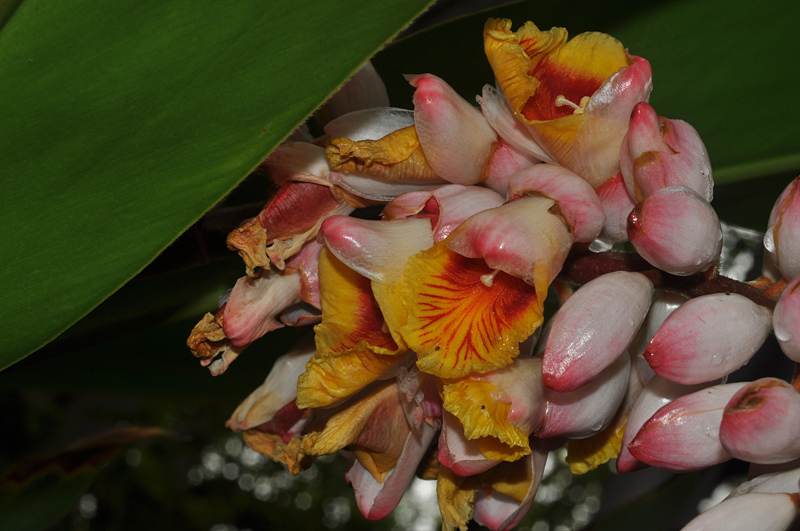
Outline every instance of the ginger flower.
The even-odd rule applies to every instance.
[[[446,81],[430,73],[406,77],[415,88],[413,110],[390,107],[384,91],[369,98],[356,92],[382,86],[370,67],[316,117],[318,128],[301,128],[259,166],[277,187],[258,215],[232,232],[226,243],[244,259],[246,275],[192,331],[188,346],[213,374],[222,374],[243,349],[279,326],[314,327],[303,346],[276,360],[266,381],[237,407],[227,424],[251,447],[299,474],[318,457],[340,452],[348,463],[344,474],[364,518],[381,519],[395,508],[414,477],[435,481],[444,530],[467,529],[471,519],[496,531],[514,528],[530,508],[543,475],[548,452],[566,444],[571,471],[582,474],[616,457],[620,473],[651,465],[675,471],[697,470],[735,456],[757,463],[782,463],[800,456],[799,423],[787,425],[783,409],[800,410],[800,380],[751,389],[744,383],[716,385],[753,356],[769,333],[771,324],[788,357],[800,358],[794,331],[798,280],[791,281],[774,311],[752,291],[761,289],[773,303],[800,263],[791,235],[796,228],[797,180],[783,195],[771,216],[767,246],[787,280],[763,279],[745,286],[717,275],[719,223],[710,204],[713,181],[700,135],[683,121],[662,119],[647,102],[652,86],[650,65],[607,34],[586,32],[568,41],[566,29],[540,30],[530,21],[514,32],[508,19],[490,19],[483,29],[484,50],[497,80],[478,96],[457,93]],[[796,498],[772,498],[788,519]],[[605,252],[611,244],[629,239],[633,250]],[[697,230],[704,215],[716,230]],[[359,109],[361,99],[380,107]],[[551,320],[545,325],[545,298]]]
[[[645,59],[629,55],[621,43],[609,35],[593,32],[583,33],[568,41],[567,31],[561,27],[542,32],[532,22],[528,22],[515,32],[511,31],[512,22],[507,19],[489,19],[484,28],[484,50],[500,86],[517,118],[529,126],[533,137],[556,162],[565,166],[585,179],[595,188],[619,172],[619,153],[633,107],[640,101],[646,101],[652,88],[650,65]]]

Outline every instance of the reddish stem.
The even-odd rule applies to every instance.
[[[746,297],[760,305],[773,311],[780,292],[769,288],[767,292],[743,282],[718,275],[716,266],[708,271],[689,276],[678,276],[665,273],[646,262],[639,254],[610,251],[602,253],[583,252],[570,255],[563,266],[560,276],[578,284],[584,284],[604,274],[616,271],[629,271],[642,273],[653,283],[654,287],[679,292],[691,297],[719,293],[735,293]]]

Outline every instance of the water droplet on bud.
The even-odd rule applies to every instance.
[[[773,227],[770,227],[765,234],[764,239],[764,246],[767,251],[771,253],[775,253],[775,246],[773,232]]]
[[[711,360],[712,365],[718,366],[719,365],[723,362],[723,358],[722,354],[716,353],[714,353]]]

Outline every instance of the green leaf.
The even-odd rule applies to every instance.
[[[573,36],[584,31],[603,31],[616,37],[635,55],[643,56],[652,63],[654,87],[651,102],[660,115],[687,120],[699,131],[708,149],[718,185],[787,172],[800,172],[800,145],[797,140],[800,129],[800,107],[794,104],[800,84],[800,69],[796,68],[796,29],[800,23],[800,4],[791,0],[765,0],[756,6],[745,0],[707,0],[640,2],[628,0],[611,4],[586,0],[570,2],[521,2],[465,17],[400,41],[377,56],[374,65],[385,77],[393,102],[408,107],[413,90],[397,74],[431,72],[443,78],[470,101],[485,83],[493,83],[493,76],[483,53],[482,28],[487,17],[511,18],[515,29],[529,19],[542,28],[565,26]]]
[[[341,0],[313,0],[225,3],[202,0],[93,2],[88,0],[55,0],[43,3],[27,1],[0,11],[0,84],[0,160],[4,161],[0,192],[0,247],[3,253],[0,312],[3,329],[0,368],[10,365],[56,336],[138,272],[207,209],[228,192],[365,60],[425,7],[429,0],[385,0],[381,2]]]

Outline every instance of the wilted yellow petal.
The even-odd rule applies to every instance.
[[[479,450],[489,459],[500,459],[508,461],[514,461],[530,453],[528,435],[512,425],[507,419],[512,406],[509,401],[503,401],[502,393],[490,382],[465,378],[453,381],[445,381],[442,386],[442,396],[444,409],[454,415],[462,424],[467,439],[478,439]]]
[[[245,443],[253,450],[269,457],[277,462],[283,463],[292,474],[296,475],[310,467],[316,457],[306,454],[302,449],[302,439],[298,437],[291,437],[288,442],[284,440],[282,435],[267,433],[254,429],[242,431]]]
[[[444,378],[460,378],[474,372],[488,372],[508,365],[519,353],[518,344],[532,334],[542,323],[542,311],[534,287],[505,273],[489,269],[483,260],[466,258],[448,249],[445,240],[409,259],[403,278],[403,296],[408,308],[408,323],[399,330],[409,347],[419,355],[417,365],[422,371]]]
[[[333,356],[321,357],[315,354],[306,366],[306,371],[299,377],[297,385],[298,407],[302,409],[327,407],[351,396],[379,378],[402,358],[396,356],[376,354],[367,349],[358,349]]]
[[[316,352],[306,367],[306,372],[299,379],[297,404],[300,408],[323,407],[334,403],[353,394],[378,378],[399,359],[396,355],[405,352],[405,346],[398,346],[386,328],[383,317],[372,293],[370,281],[346,266],[326,248],[321,251],[319,262],[319,274],[321,290],[322,322],[315,327]]]
[[[306,454],[316,456],[332,454],[346,447],[352,451],[363,466],[369,470],[378,481],[382,482],[385,476],[395,465],[401,454],[410,430],[400,400],[396,382],[392,381],[384,384],[370,393],[348,403],[347,407],[328,416],[323,413],[319,419],[315,419],[309,428],[309,432],[303,439],[302,449]]]
[[[355,141],[345,138],[334,138],[329,140],[325,150],[332,171],[368,175],[390,180],[412,182],[442,182],[428,163],[420,146],[414,125],[394,131],[379,140],[367,140]]]
[[[618,456],[621,450],[623,437],[628,415],[625,415],[619,418],[615,418],[613,422],[602,431],[590,437],[583,439],[575,439],[568,441],[567,446],[568,453],[566,460],[573,474],[584,474]]]
[[[218,316],[210,313],[206,313],[199,323],[195,326],[187,340],[187,345],[194,356],[203,359],[208,358],[212,358],[218,354],[222,349],[231,347],[230,342],[225,335],[222,324],[223,320],[221,311]]]
[[[469,522],[472,518],[477,485],[475,477],[465,478],[457,475],[442,465],[439,469],[437,480],[437,496],[442,522],[442,531],[453,531],[457,528],[461,531],[467,531]]]
[[[502,463],[487,471],[482,477],[482,488],[506,495],[520,503],[524,501],[531,487],[534,477],[533,471],[531,466],[521,466],[521,463]]]
[[[375,299],[384,317],[387,326],[390,333],[397,344],[407,348],[407,344],[400,333],[401,328],[407,324],[408,318],[408,312],[402,296],[402,287],[400,282],[394,283],[384,283],[372,282],[372,289]]]

